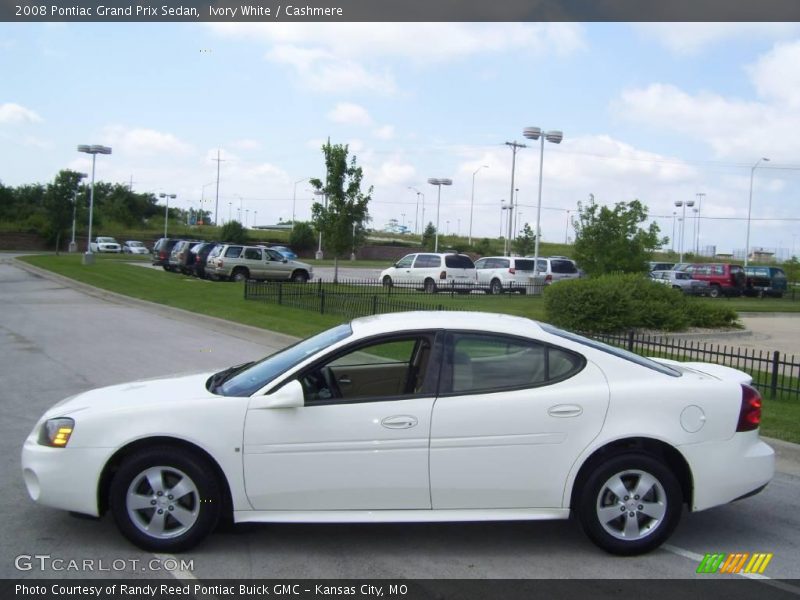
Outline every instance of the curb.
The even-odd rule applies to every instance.
[[[93,297],[108,301],[140,308],[168,318],[195,325],[199,323],[209,330],[230,335],[251,342],[264,345],[268,344],[281,348],[296,343],[300,338],[222,319],[123,295],[92,286],[12,258],[2,262],[7,262],[36,276],[52,280]]]
[[[800,444],[797,444],[767,437],[761,436],[761,439],[771,446],[775,452],[776,458],[776,471],[795,476],[800,477]]]

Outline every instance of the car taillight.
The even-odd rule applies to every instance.
[[[441,271],[439,277],[440,280],[444,280],[447,278],[447,274],[446,271]]]
[[[512,267],[508,269],[509,274],[514,275],[516,271],[515,272],[515,268]]]
[[[551,283],[553,279],[552,274],[548,274],[545,278],[545,283]]]
[[[162,251],[159,254],[159,256],[161,260],[165,260],[166,258],[166,252]]]
[[[739,418],[736,431],[741,432],[754,430],[759,427],[761,419],[762,399],[758,391],[754,388],[748,385],[742,384],[742,400]]]

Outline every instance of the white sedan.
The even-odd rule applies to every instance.
[[[122,247],[122,252],[127,254],[148,255],[151,253],[144,244],[143,242],[139,241],[127,240],[129,241],[125,241]]]
[[[62,401],[41,417],[23,446],[22,471],[29,495],[40,504],[96,516],[110,509],[122,534],[141,548],[165,552],[186,551],[210,533],[223,515],[237,522],[402,522],[564,519],[576,515],[587,535],[601,548],[616,554],[638,554],[660,546],[676,527],[684,504],[697,512],[757,493],[774,475],[774,451],[759,439],[761,400],[746,373],[718,365],[649,360],[527,319],[486,313],[418,312],[362,318],[319,334],[257,362],[209,373],[129,383],[90,391]]]

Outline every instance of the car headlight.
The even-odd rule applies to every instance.
[[[74,419],[63,417],[50,419],[45,422],[40,430],[39,443],[46,446],[61,448],[66,446],[74,429]]]

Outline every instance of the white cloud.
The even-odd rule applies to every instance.
[[[378,138],[384,140],[389,140],[394,138],[395,130],[394,126],[390,125],[385,125],[378,128],[374,131],[374,135]]]
[[[186,155],[194,151],[191,145],[182,141],[172,134],[144,128],[127,128],[123,126],[109,126],[104,131],[105,144],[112,146],[115,153],[122,153],[134,156],[145,156]]]
[[[794,42],[777,44],[771,51],[759,58],[757,62],[747,69],[753,83],[759,95],[766,100],[793,109],[800,108],[800,53],[800,41],[792,41]]]
[[[260,141],[249,139],[242,139],[240,140],[236,140],[230,143],[230,146],[239,150],[249,151],[254,150],[260,149],[262,145]]]
[[[405,162],[398,158],[394,158],[386,161],[379,165],[377,170],[370,170],[369,174],[372,181],[375,185],[382,185],[386,186],[399,185],[408,185],[413,182],[416,175],[416,169],[412,164]]]
[[[4,124],[25,123],[32,123],[41,122],[42,118],[34,111],[18,104],[11,103],[0,104],[0,123]]]
[[[796,35],[800,32],[800,25],[789,23],[640,23],[633,26],[644,37],[653,39],[675,53],[681,55],[691,55],[696,54],[708,47],[732,39],[750,39],[759,38],[768,39],[783,38]]]
[[[359,105],[351,103],[340,103],[335,106],[333,110],[328,113],[328,118],[334,122],[350,125],[356,125],[367,126],[371,125],[373,121],[368,112],[365,108]]]

